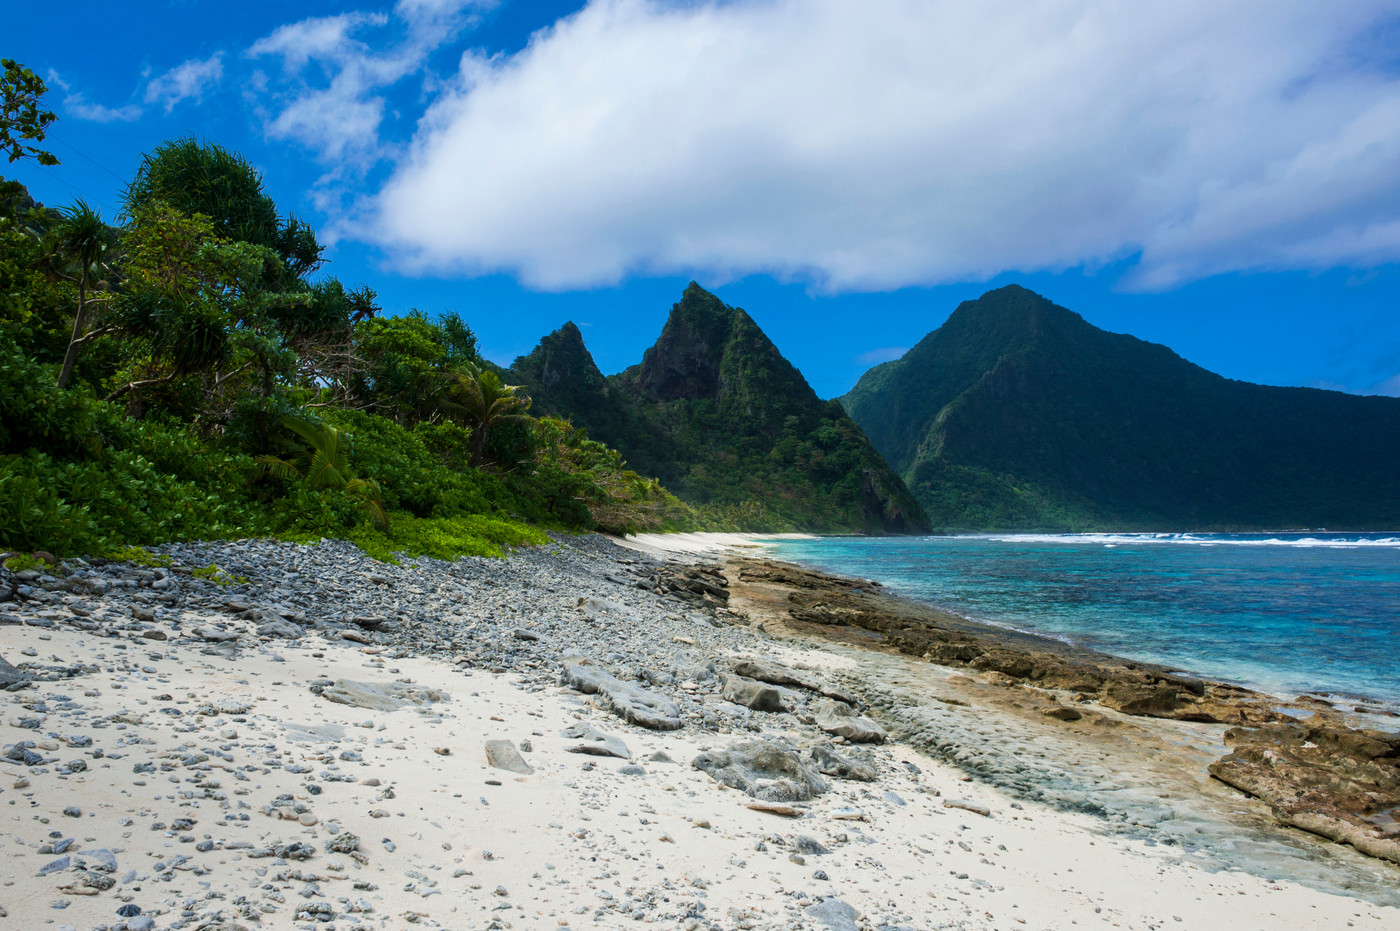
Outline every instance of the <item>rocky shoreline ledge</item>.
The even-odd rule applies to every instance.
[[[809,633],[845,629],[876,631],[888,647],[938,665],[975,672],[983,682],[1020,689],[1038,713],[1057,721],[1078,722],[1110,710],[1138,717],[1235,725],[1223,737],[1231,752],[1210,764],[1211,776],[1265,801],[1280,822],[1350,845],[1371,856],[1400,863],[1400,733],[1367,726],[1397,715],[1374,706],[1339,706],[1317,695],[1288,700],[1158,666],[1089,651],[1049,638],[988,626],[884,592],[879,582],[844,578],[776,561],[738,557],[727,561],[727,574],[739,581],[749,602],[761,602],[767,613]]]
[[[791,635],[763,604],[761,583],[702,555],[660,560],[587,536],[494,559],[381,565],[347,544],[212,543],[165,546],[146,565],[69,560],[55,572],[0,573],[0,811],[9,811],[1,841],[0,917],[20,927],[124,929],[298,927],[565,928],[640,922],[675,928],[954,929],[1104,927],[1262,927],[1388,927],[1400,914],[1385,898],[1266,874],[1208,872],[1181,846],[1105,834],[1098,819],[975,779],[976,766],[931,758],[891,675],[872,676],[875,661],[911,661],[879,652],[878,632],[859,626],[860,651]],[[943,733],[987,723],[969,707],[933,702],[954,715]]]
[[[742,586],[749,602],[761,603],[768,614],[811,633],[856,628],[881,634],[881,644],[942,666],[969,670],[989,684],[1020,688],[1046,718],[1075,723],[1108,709],[1126,715],[1235,726],[1223,734],[1230,752],[1208,766],[1211,776],[1266,802],[1278,821],[1350,845],[1369,855],[1400,863],[1400,733],[1368,726],[1395,713],[1365,705],[1339,706],[1317,695],[1282,699],[1230,684],[1193,677],[1175,670],[1080,649],[1056,640],[979,624],[885,592],[877,581],[844,578],[769,559],[731,558],[725,572]]]

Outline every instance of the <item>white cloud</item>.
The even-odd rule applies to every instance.
[[[268,36],[257,41],[246,51],[250,57],[271,56],[281,57],[286,71],[291,74],[299,74],[311,60],[341,64],[367,57],[370,53],[369,46],[350,36],[366,27],[383,27],[389,21],[385,15],[359,12],[352,12],[333,16],[312,18],[282,26]]]
[[[1184,0],[1155,4],[1084,0],[891,0],[873,5],[831,0],[736,0],[711,3],[598,0],[509,57],[464,56],[457,83],[438,98],[421,122],[412,148],[372,205],[359,234],[387,246],[406,268],[471,273],[510,270],[537,287],[564,288],[610,283],[636,272],[725,275],[761,272],[806,279],[831,290],[869,290],[988,277],[1007,270],[1057,269],[1142,255],[1132,283],[1151,289],[1227,270],[1373,264],[1400,260],[1400,82],[1348,51],[1380,19],[1400,15],[1397,0],[1329,4],[1296,0]]]
[[[50,88],[65,92],[63,107],[66,114],[74,118],[102,123],[134,121],[141,116],[143,110],[137,105],[129,105],[119,108],[110,108],[99,104],[89,103],[82,92],[72,91],[71,85],[55,70],[49,69],[44,79]]]
[[[217,52],[209,58],[204,60],[192,59],[151,80],[146,87],[145,103],[163,102],[165,111],[169,113],[177,104],[185,100],[201,101],[205,92],[216,86],[223,79],[223,52]]]
[[[132,104],[117,108],[113,108],[89,102],[80,91],[66,95],[63,106],[66,113],[75,118],[99,123],[130,122],[139,119],[143,112],[140,106]]]
[[[470,24],[472,11],[490,5],[482,0],[399,0],[392,18],[382,13],[353,12],[310,19],[282,26],[248,48],[248,57],[278,57],[282,62],[284,85],[277,89],[277,113],[267,116],[266,131],[271,138],[295,140],[315,151],[324,162],[341,163],[348,159],[362,166],[383,155],[379,132],[387,106],[382,91],[421,69],[429,54]],[[309,74],[313,62],[320,68]]]

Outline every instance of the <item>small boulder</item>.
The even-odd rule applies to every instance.
[[[790,709],[786,707],[781,691],[771,685],[737,675],[727,675],[724,680],[723,697],[727,700],[757,711],[770,712],[782,712]]]
[[[834,735],[840,736],[854,743],[876,743],[886,741],[888,734],[881,725],[868,717],[857,715],[854,709],[846,703],[828,699],[815,707],[815,723],[823,730]]]
[[[630,723],[656,730],[673,730],[682,727],[679,706],[670,699],[618,679],[588,659],[575,658],[564,661],[561,675],[562,683],[586,694],[597,694],[599,705]]]
[[[873,765],[841,754],[828,744],[818,744],[806,751],[807,760],[820,772],[837,778],[868,782],[874,782],[877,775]]]
[[[494,739],[485,742],[484,746],[488,764],[495,768],[523,775],[530,775],[534,773],[534,769],[524,760],[520,753],[511,741],[502,739]]]
[[[578,741],[565,747],[566,752],[580,753],[589,755],[613,757],[628,760],[632,759],[630,752],[622,740],[614,736],[605,734],[584,723],[568,726],[562,733],[563,738]]]
[[[828,790],[831,786],[822,775],[803,761],[799,752],[787,744],[768,740],[753,740],[733,745],[727,750],[702,753],[693,762],[694,766],[723,784],[742,791],[753,798],[780,803],[808,800]]]

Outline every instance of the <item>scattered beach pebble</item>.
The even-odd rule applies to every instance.
[[[0,692],[7,836],[14,885],[0,889],[0,916],[17,927],[140,929],[222,927],[602,927],[896,929],[932,927],[977,931],[1017,926],[1016,906],[1037,903],[1030,925],[1108,922],[1145,931],[1170,914],[1187,927],[1251,927],[1245,916],[1285,912],[1297,927],[1325,928],[1338,917],[1380,931],[1399,914],[1360,881],[1346,894],[1187,867],[1158,826],[1117,824],[1121,839],[1080,815],[1006,797],[990,785],[963,782],[964,731],[938,761],[896,742],[912,714],[870,677],[874,654],[778,638],[759,629],[741,606],[718,596],[724,580],[704,556],[664,562],[590,536],[525,550],[507,560],[407,560],[400,567],[376,564],[350,545],[241,541],[163,546],[170,571],[99,561],[0,610],[51,624],[5,627],[18,689]],[[985,706],[935,703],[965,729],[1013,726]],[[221,586],[176,568],[212,566],[245,581]],[[1048,729],[1075,730],[1036,710]]]

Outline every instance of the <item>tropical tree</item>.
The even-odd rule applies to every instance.
[[[227,294],[217,277],[207,249],[219,243],[206,216],[186,217],[163,203],[137,210],[123,230],[120,269],[123,286],[109,317],[128,340],[126,369],[119,374],[122,382],[106,400],[170,382],[180,377],[216,368],[229,359],[231,350],[230,317],[220,300]]]
[[[200,213],[209,218],[217,237],[268,248],[280,260],[267,271],[276,279],[264,283],[273,290],[285,290],[322,264],[322,248],[310,226],[296,217],[280,218],[274,200],[264,192],[262,175],[242,156],[213,143],[200,143],[193,138],[165,141],[143,157],[143,162],[125,192],[125,207],[128,215],[162,202],[190,217]]]
[[[368,318],[355,326],[356,353],[363,365],[350,389],[360,404],[380,411],[400,423],[413,423],[438,420],[444,410],[447,396],[455,383],[454,372],[477,361],[475,336],[457,314],[448,312],[434,322],[424,312],[415,309],[402,316]]]
[[[521,393],[521,387],[505,385],[495,371],[473,363],[468,363],[452,374],[454,383],[449,396],[448,407],[472,432],[472,454],[469,466],[479,467],[485,459],[488,439],[493,428],[506,423],[528,421],[525,413],[531,401]]]
[[[57,118],[53,112],[40,109],[40,100],[47,91],[46,83],[31,70],[10,59],[0,59],[0,152],[6,152],[11,163],[25,157],[33,157],[43,166],[59,165],[59,160],[49,152],[27,143],[44,141],[48,125]]]
[[[261,456],[256,460],[269,474],[280,480],[303,479],[310,488],[343,491],[359,500],[370,520],[381,529],[388,526],[388,517],[383,505],[380,487],[376,481],[352,477],[349,464],[351,449],[350,436],[330,425],[290,416],[280,420],[280,426],[292,436],[284,438],[287,457]]]
[[[89,290],[94,281],[102,277],[107,269],[105,261],[112,234],[101,218],[86,202],[79,200],[74,207],[63,211],[63,218],[51,232],[51,265],[57,274],[74,282],[78,291],[72,334],[57,381],[58,388],[65,388],[70,380],[80,346],[105,331],[99,328],[88,331]]]

